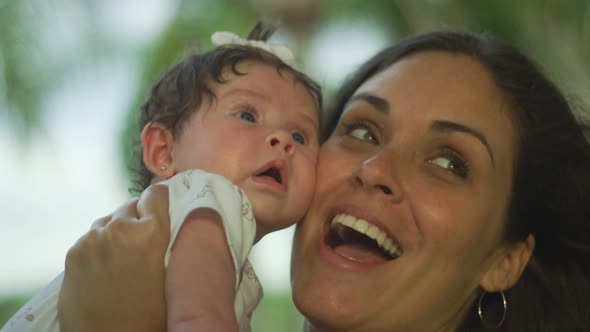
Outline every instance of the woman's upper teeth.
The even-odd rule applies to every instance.
[[[394,257],[401,256],[402,252],[397,244],[393,242],[391,238],[388,237],[386,233],[381,230],[376,226],[371,224],[365,220],[346,214],[338,214],[332,219],[331,226],[333,229],[338,223],[365,235],[370,238],[375,240],[380,247]]]

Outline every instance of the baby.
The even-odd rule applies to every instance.
[[[214,49],[206,53],[192,56],[172,67],[154,84],[147,102],[142,107],[140,116],[142,151],[143,190],[149,184],[168,186],[171,235],[165,262],[167,266],[165,289],[167,305],[168,331],[249,331],[252,312],[262,297],[262,290],[247,258],[253,244],[270,232],[290,226],[302,217],[312,199],[319,146],[319,111],[321,107],[321,94],[317,84],[287,64],[290,54],[289,49],[264,42],[272,32],[259,23],[245,40],[228,32],[213,34]],[[63,273],[24,306],[3,328],[1,332],[60,331],[57,316],[57,301]]]

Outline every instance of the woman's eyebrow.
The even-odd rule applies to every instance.
[[[463,124],[445,120],[436,120],[431,124],[431,129],[442,132],[462,132],[470,135],[474,137],[480,141],[486,148],[490,157],[493,167],[495,167],[494,156],[492,150],[486,137],[483,133],[476,129],[467,126]]]
[[[360,100],[365,102],[369,104],[375,108],[378,112],[383,113],[389,113],[390,106],[387,100],[377,96],[371,94],[365,93],[360,93],[355,95],[350,98],[347,104],[349,104],[355,101]]]

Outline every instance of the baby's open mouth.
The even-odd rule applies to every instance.
[[[280,184],[284,183],[283,182],[282,176],[280,170],[274,167],[270,167],[255,175],[258,177],[268,177]]]
[[[326,244],[337,252],[347,257],[362,261],[366,259],[368,255],[378,257],[385,260],[392,260],[400,257],[403,253],[399,245],[383,231],[376,226],[369,223],[365,220],[346,214],[338,214],[331,220],[330,229],[326,237]]]
[[[256,171],[253,177],[255,181],[264,184],[268,185],[272,188],[282,191],[286,191],[289,180],[288,164],[285,160],[281,159],[276,159],[269,162]]]

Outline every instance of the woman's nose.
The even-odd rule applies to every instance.
[[[397,177],[396,168],[394,164],[395,159],[391,151],[384,150],[363,161],[361,165],[354,171],[354,179],[356,183],[362,186],[367,190],[382,196],[393,202],[400,201],[403,196],[403,191]]]
[[[291,133],[285,130],[276,130],[268,136],[266,141],[269,146],[273,148],[277,148],[283,150],[289,155],[293,154],[295,150],[293,139],[291,136]]]

